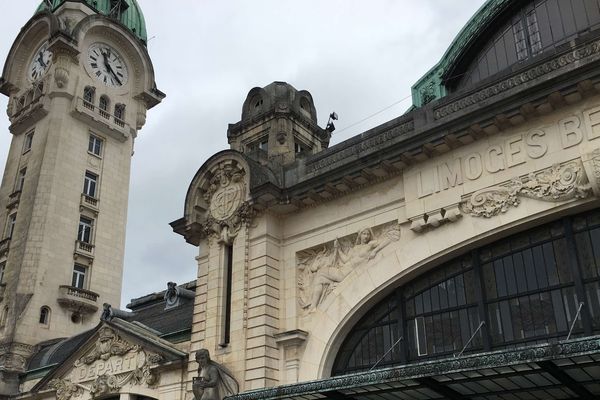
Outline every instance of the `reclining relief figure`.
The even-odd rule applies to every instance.
[[[301,306],[308,311],[314,311],[336,284],[342,281],[355,269],[373,259],[382,249],[393,241],[400,240],[400,231],[398,225],[391,225],[376,238],[371,228],[363,228],[358,231],[354,244],[344,251],[336,237],[331,250],[324,247],[322,251],[316,252],[309,252],[300,263],[301,275],[299,282],[300,290],[304,293],[300,300]]]

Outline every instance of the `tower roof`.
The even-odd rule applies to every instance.
[[[96,12],[106,16],[110,16],[112,8],[120,2],[121,2],[124,10],[118,19],[125,26],[137,37],[143,42],[146,43],[147,39],[147,34],[145,20],[141,9],[136,0],[79,0],[79,2],[84,3]],[[50,0],[51,5],[50,9],[51,13],[68,0]],[[48,6],[45,1],[37,8],[36,13],[41,11],[48,10]]]

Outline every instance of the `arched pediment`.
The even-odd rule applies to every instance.
[[[36,49],[35,47],[40,45],[46,40],[60,31],[60,23],[58,19],[55,15],[48,12],[42,12],[32,17],[19,33],[12,46],[7,57],[0,82],[0,91],[8,96],[24,87],[25,83],[25,70],[30,57]]]
[[[175,232],[183,235],[189,243],[198,245],[201,238],[213,235],[220,236],[222,240],[228,240],[236,235],[242,224],[248,221],[254,212],[254,205],[252,191],[256,188],[267,186],[279,188],[279,180],[270,169],[246,157],[241,153],[234,150],[224,150],[209,158],[200,168],[192,180],[187,192],[184,208],[184,217],[171,223]]]
[[[129,75],[137,77],[133,83],[133,91],[136,93],[152,93],[156,86],[153,66],[150,57],[144,44],[125,26],[101,14],[95,14],[87,16],[83,19],[73,28],[72,35],[80,46],[89,45],[90,40],[96,40],[96,38],[101,38],[109,41],[117,45],[132,65],[133,72]],[[79,51],[85,53],[86,49],[80,48]]]

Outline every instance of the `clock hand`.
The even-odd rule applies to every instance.
[[[104,61],[104,65],[106,69],[114,78],[117,82],[120,87],[122,84],[120,80],[112,68],[108,59],[107,53],[101,52]]]
[[[43,57],[42,53],[38,53],[38,59],[37,61],[45,68],[47,67],[46,63],[43,61]]]

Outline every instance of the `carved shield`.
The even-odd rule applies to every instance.
[[[210,208],[211,215],[217,220],[222,221],[228,219],[236,212],[243,200],[244,196],[244,185],[240,182],[231,182],[226,186],[220,187],[216,190],[211,199]]]

